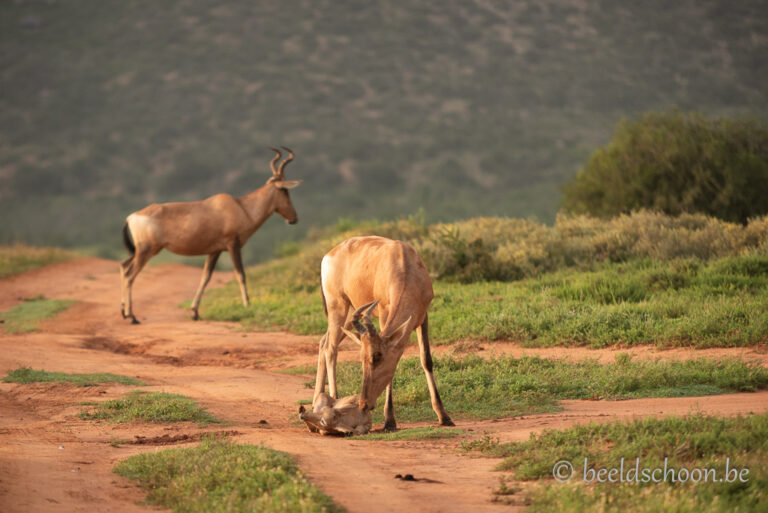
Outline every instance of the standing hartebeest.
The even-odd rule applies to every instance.
[[[373,409],[379,397],[386,387],[385,430],[396,430],[392,401],[392,378],[412,331],[417,330],[421,361],[427,379],[432,405],[441,425],[454,425],[444,408],[435,383],[429,345],[427,311],[434,294],[428,271],[416,251],[407,243],[376,236],[352,237],[341,243],[324,256],[321,267],[321,288],[324,306],[328,321],[328,328],[320,343],[314,400],[324,392],[327,372],[330,395],[337,398],[336,367],[338,346],[345,335],[361,345],[363,376],[360,406],[363,410]],[[378,333],[369,317],[376,308],[382,332]],[[359,336],[349,330],[353,327],[358,330]]]
[[[203,275],[192,304],[193,319],[199,319],[198,308],[204,289],[209,281],[221,251],[229,251],[239,284],[244,305],[249,305],[241,254],[241,248],[252,234],[275,212],[284,217],[289,224],[295,224],[298,220],[288,190],[299,185],[302,181],[286,181],[284,175],[285,166],[293,160],[294,154],[290,149],[283,147],[290,154],[276,169],[275,164],[282,156],[280,150],[269,148],[277,153],[270,163],[272,175],[264,186],[244,196],[236,198],[228,194],[218,194],[201,201],[154,204],[128,215],[123,230],[123,237],[126,248],[131,252],[131,256],[121,263],[121,311],[124,318],[131,318],[133,324],[139,324],[132,310],[132,285],[136,277],[151,257],[165,249],[178,254],[190,256],[208,255],[204,266]]]

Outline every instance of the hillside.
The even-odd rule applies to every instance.
[[[273,219],[247,248],[249,261],[271,255],[276,240],[299,239],[310,225],[325,225],[341,217],[390,217],[424,208],[429,222],[481,215],[533,216],[552,221],[559,199],[558,186],[573,176],[593,148],[607,141],[620,117],[672,106],[718,115],[747,114],[763,116],[768,112],[768,70],[763,61],[768,49],[768,11],[762,1],[743,1],[734,6],[718,1],[619,4],[597,0],[500,3],[489,0],[462,2],[423,1],[374,6],[349,1],[321,2],[170,1],[166,2],[52,0],[1,3],[0,12],[0,196],[4,209],[0,241],[96,247],[103,252],[119,247],[119,230],[125,215],[149,202],[199,198],[221,191],[242,194],[262,184],[267,177],[268,145],[283,144],[296,149],[296,161],[288,167],[289,178],[306,180],[292,195],[303,222],[290,229]]]

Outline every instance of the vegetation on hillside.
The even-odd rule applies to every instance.
[[[422,214],[389,222],[340,220],[336,226],[322,230],[312,230],[303,244],[289,244],[282,247],[283,263],[293,269],[287,284],[291,289],[315,290],[319,285],[321,258],[334,246],[352,236],[377,235],[409,242],[418,251],[434,278],[465,283],[480,281],[514,281],[564,269],[595,270],[605,263],[617,263],[648,259],[664,262],[688,258],[703,261],[732,256],[768,254],[768,217],[755,218],[745,224],[731,223],[701,214],[685,214],[677,216],[641,211],[606,219],[587,216],[559,216],[551,226],[536,221],[512,218],[473,218],[451,223],[426,224]]]
[[[708,119],[699,114],[674,111],[666,113],[649,113],[635,121],[623,120],[609,144],[595,151],[574,181],[565,186],[564,206],[568,211],[609,217],[643,208],[675,215],[688,212],[700,212],[730,221],[741,222],[768,213],[768,124],[757,119]]]
[[[761,511],[768,498],[768,448],[765,442],[768,436],[768,414],[722,418],[697,414],[684,417],[649,418],[634,421],[584,425],[562,430],[547,430],[525,442],[500,443],[489,437],[462,445],[466,450],[482,452],[490,456],[506,458],[498,469],[513,471],[516,480],[539,480],[538,485],[525,490],[532,511],[562,513],[587,511],[624,512],[660,512],[664,511],[721,513]],[[568,460],[575,471],[569,483],[557,484],[552,479],[555,463]],[[643,482],[643,471],[646,467],[651,472],[656,469],[674,469],[675,482],[669,473],[663,482]],[[609,469],[623,469],[624,482],[606,482]],[[606,469],[601,483],[597,483],[595,475],[599,469]],[[520,490],[510,487],[503,487],[507,498]],[[632,473],[638,457],[640,472]],[[663,476],[663,472],[656,472],[656,478]],[[615,471],[613,478],[620,479]]]
[[[717,0],[685,0],[668,4],[615,3],[604,0],[496,3],[484,1],[413,1],[364,6],[354,1],[256,3],[245,1],[183,0],[147,1],[0,2],[0,197],[8,222],[0,225],[0,241],[120,249],[120,230],[125,215],[151,202],[198,199],[221,191],[243,195],[268,179],[269,145],[284,144],[296,150],[296,161],[286,170],[289,178],[306,180],[294,195],[301,222],[288,230],[279,220],[270,221],[246,248],[246,262],[272,255],[274,239],[300,238],[311,224],[326,225],[340,216],[391,218],[424,205],[430,220],[451,220],[480,215],[535,216],[551,222],[559,200],[557,186],[572,177],[594,148],[606,142],[619,118],[674,105],[716,115],[768,113],[768,69],[765,65],[767,13],[761,0],[748,0],[727,4]]]

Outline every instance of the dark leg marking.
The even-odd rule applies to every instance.
[[[396,421],[394,417],[393,396],[393,384],[394,383],[390,382],[386,389],[387,393],[385,403],[384,413],[385,417],[385,424],[383,428],[385,432],[393,432],[397,430],[397,426]]]

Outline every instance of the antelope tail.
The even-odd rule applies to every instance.
[[[136,249],[132,240],[131,241],[131,236],[129,228],[127,221],[126,221],[123,228],[123,241],[124,245],[131,255],[135,255]]]
[[[328,317],[328,311],[327,304],[324,292],[323,291],[322,278],[321,276],[320,291],[322,299],[322,304],[323,308],[326,318]]]

